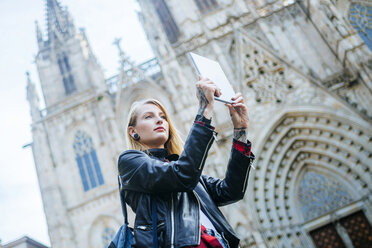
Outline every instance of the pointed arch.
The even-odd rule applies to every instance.
[[[258,148],[256,164],[256,169],[251,176],[251,189],[253,186],[253,193],[250,199],[253,203],[253,209],[258,224],[266,240],[278,244],[284,240],[290,239],[292,244],[294,238],[304,246],[311,242],[307,233],[301,228],[306,221],[319,216],[335,209],[360,200],[371,192],[372,188],[372,137],[372,131],[369,127],[334,114],[316,111],[302,111],[297,108],[297,111],[284,113],[277,119],[273,125],[267,128],[267,133],[263,129],[262,133],[266,134]],[[334,206],[326,211],[318,211],[316,216],[304,216],[304,212],[300,211],[301,205],[298,199],[298,190],[307,171],[312,171],[317,174],[323,176],[328,183],[338,185],[348,196],[347,200],[343,201],[341,205]],[[297,227],[298,231],[295,236],[293,233]]]

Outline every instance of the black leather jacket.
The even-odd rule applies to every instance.
[[[208,152],[214,140],[214,131],[206,126],[194,123],[185,144],[183,153],[179,157],[175,155],[167,156],[166,149],[150,149],[147,153],[136,150],[127,150],[120,155],[118,162],[119,172],[122,185],[122,193],[126,202],[136,214],[134,226],[134,242],[133,247],[152,247],[152,235],[151,200],[157,199],[158,238],[160,247],[172,247],[197,246],[200,242],[200,207],[218,231],[222,234],[229,243],[230,247],[238,247],[239,239],[221,212],[217,207],[235,202],[243,198],[246,188],[250,167],[255,155],[246,156],[237,150],[232,148],[225,177],[223,180],[201,175]]]

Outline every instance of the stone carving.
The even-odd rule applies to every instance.
[[[372,119],[372,110],[368,101],[368,100],[371,96],[369,92],[364,85],[356,85],[353,87],[342,87],[336,90],[337,94],[342,97],[345,101],[362,114],[366,116],[370,119]],[[357,84],[357,80],[350,82],[349,85]]]
[[[322,3],[324,2],[320,3],[320,7],[334,27],[342,37],[345,37],[350,34],[349,33],[347,28],[343,22],[341,21],[340,20],[331,9],[329,5],[329,3]]]
[[[262,103],[273,102],[280,103],[285,100],[285,96],[293,87],[290,82],[286,82],[285,68],[281,63],[266,51],[250,40],[242,35],[241,39],[238,40],[240,48],[243,71],[240,73],[244,73],[243,80],[245,84],[255,92],[255,99],[257,103]]]
[[[281,243],[286,236],[283,231],[280,235],[275,232],[288,226],[288,233],[293,233],[293,225],[298,225],[301,230],[301,214],[294,206],[297,198],[306,199],[305,189],[297,176],[302,169],[317,167],[327,171],[336,171],[345,177],[350,178],[354,185],[358,185],[360,194],[355,196],[357,200],[364,195],[368,195],[368,181],[372,180],[371,174],[364,171],[370,171],[372,160],[372,151],[369,147],[367,153],[363,157],[367,160],[361,160],[360,151],[366,149],[366,144],[361,143],[361,135],[371,144],[372,139],[366,134],[367,130],[362,130],[334,116],[323,117],[308,113],[301,116],[297,115],[289,115],[281,121],[267,139],[262,151],[263,156],[257,157],[256,170],[252,176],[254,181],[254,193],[253,200],[257,218],[260,228],[267,228],[266,237],[267,241],[275,246]],[[348,192],[345,196],[345,191],[338,182],[329,180],[326,184],[336,197],[342,195],[344,200],[333,208],[337,208],[350,202],[351,198]],[[310,219],[320,215],[320,211],[304,211],[305,219]],[[293,195],[292,189],[300,188],[298,195]],[[305,233],[302,242],[306,243],[308,238]],[[302,200],[304,210],[306,200]],[[294,236],[289,238],[294,240]]]

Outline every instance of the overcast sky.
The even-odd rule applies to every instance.
[[[27,235],[45,244],[50,245],[44,213],[32,155],[30,148],[23,149],[22,146],[31,142],[29,105],[26,99],[26,81],[25,72],[30,71],[32,80],[39,88],[39,80],[34,62],[34,57],[37,52],[34,21],[38,21],[45,34],[46,27],[45,18],[45,0],[0,0],[0,107],[1,111],[0,134],[0,236],[3,245],[22,236]],[[137,18],[136,12],[139,8],[135,0],[60,0],[61,6],[67,6],[73,18],[76,28],[84,27],[92,49],[103,68],[106,78],[117,73],[118,65],[118,51],[112,44],[115,37],[122,37],[122,48],[135,62],[142,62],[153,57],[152,53]]]

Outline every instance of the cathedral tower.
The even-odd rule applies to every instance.
[[[117,190],[116,170],[116,159],[123,146],[123,139],[119,133],[116,124],[112,98],[108,93],[108,88],[101,68],[98,64],[83,30],[77,31],[67,8],[63,8],[57,0],[46,0],[47,22],[47,35],[43,35],[36,22],[36,33],[39,50],[35,58],[46,109],[40,110],[39,100],[33,83],[28,79],[27,95],[31,106],[33,142],[32,146],[52,247],[58,248],[85,247],[103,247],[112,236],[122,220]]]

